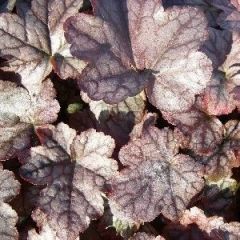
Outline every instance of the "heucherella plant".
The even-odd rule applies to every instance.
[[[239,199],[240,161],[240,2],[235,0],[43,0],[1,0],[0,5],[0,161],[0,240],[174,240],[178,239],[235,240],[240,239]]]

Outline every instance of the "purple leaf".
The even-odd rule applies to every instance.
[[[106,181],[111,179],[117,169],[117,164],[111,157],[115,145],[113,139],[92,129],[81,133],[81,135],[76,135],[76,131],[61,122],[56,128],[50,125],[36,129],[43,146],[35,147],[31,149],[31,155],[28,161],[21,169],[21,174],[23,178],[34,184],[41,185],[48,184],[41,192],[37,205],[45,214],[50,228],[54,230],[60,239],[75,240],[79,233],[85,231],[89,224],[91,219],[95,219],[99,217],[103,214],[103,201],[102,197]]]
[[[11,206],[4,202],[8,202],[12,199],[19,193],[20,189],[20,184],[15,178],[14,174],[11,172],[7,170],[3,170],[3,168],[1,164],[0,166],[0,198],[0,233],[1,239],[6,240],[14,240],[18,238],[18,232],[15,226],[18,220],[18,218],[17,213],[13,210]]]
[[[38,93],[41,86],[41,83],[51,71],[52,67],[56,68],[57,72],[64,78],[72,75],[76,76],[76,71],[80,72],[85,65],[80,61],[71,57],[68,45],[65,40],[63,29],[63,23],[70,15],[77,13],[82,4],[82,0],[69,0],[71,1],[62,0],[58,1],[54,0],[49,1],[45,0],[32,0],[31,5],[25,2],[19,3],[17,9],[18,15],[8,13],[0,15],[0,56],[9,60],[8,65],[3,68],[4,70],[13,71],[20,74],[22,83],[31,93]],[[66,62],[60,62],[61,66],[59,66],[59,60],[54,60],[55,55],[67,56]],[[76,62],[78,62],[78,69],[72,70],[69,73],[69,68],[76,66]],[[72,63],[69,57],[70,57],[73,61]],[[53,63],[53,67],[51,64],[51,60]],[[68,63],[70,60],[70,67]]]
[[[132,240],[164,240],[166,239],[160,236],[158,236],[156,237],[151,234],[150,234],[143,232],[138,232],[138,233],[134,235],[134,236],[129,239]]]
[[[125,146],[121,150],[119,154],[120,161],[126,168],[123,170],[111,180],[112,190],[110,197],[110,206],[113,213],[118,215],[119,213],[136,222],[146,222],[151,221],[161,213],[166,217],[172,220],[177,220],[186,208],[191,198],[201,190],[203,186],[202,172],[203,167],[187,155],[178,154],[181,144],[178,140],[177,133],[172,131],[167,128],[160,130],[153,126],[149,125],[148,128],[144,128],[141,137],[133,139]]]
[[[56,97],[56,93],[52,83],[48,78],[41,86],[39,94],[34,96],[30,95],[26,89],[19,87],[14,83],[6,81],[0,81],[0,160],[6,160],[15,156],[29,146],[31,142],[30,136],[33,134],[33,126],[36,125],[54,122],[57,118],[57,115],[60,109],[58,102],[54,98]]]
[[[140,1],[136,4],[134,0],[114,1],[100,1],[94,0],[93,6],[96,16],[92,16],[81,13],[68,19],[65,25],[66,37],[71,46],[71,52],[75,57],[88,61],[89,65],[84,70],[78,80],[79,87],[89,95],[92,100],[102,100],[111,104],[119,102],[138,93],[149,83],[147,90],[150,101],[160,110],[173,111],[178,111],[189,108],[194,102],[195,95],[201,93],[210,79],[212,68],[209,59],[202,53],[197,51],[207,36],[207,22],[202,12],[195,8],[174,8],[164,11],[161,1],[152,0],[147,3]],[[166,98],[171,100],[164,102]]]
[[[180,221],[183,225],[196,224],[202,230],[208,233],[209,237],[211,237],[211,239],[227,239],[232,240],[237,239],[240,237],[240,233],[239,231],[240,227],[240,223],[239,222],[235,222],[225,223],[222,217],[215,216],[209,218],[204,215],[204,212],[196,207],[195,207],[188,210],[186,210]]]

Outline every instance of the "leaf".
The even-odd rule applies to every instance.
[[[205,174],[213,177],[217,179],[228,176],[231,176],[232,172],[232,168],[240,166],[239,156],[237,152],[240,145],[239,138],[240,140],[239,131],[239,121],[230,121],[223,125],[217,117],[212,117],[201,111],[195,106],[188,111],[180,114],[168,113],[163,112],[163,116],[172,124],[176,126],[184,135],[185,139],[183,147],[194,151],[192,155],[197,161],[205,166]]]
[[[225,144],[234,151],[236,157],[238,162],[240,162],[240,156],[238,150],[239,152],[240,142],[240,122],[235,120],[230,120],[232,121],[228,121],[225,125],[226,132],[225,135]]]
[[[163,240],[166,239],[160,236],[156,236],[158,237],[153,236],[153,235],[142,232],[138,232],[138,233],[134,235],[134,236],[129,239],[132,240]]]
[[[37,128],[37,133],[42,144],[42,146],[31,148],[31,156],[27,163],[21,167],[21,176],[32,183],[38,185],[48,185],[40,192],[41,196],[38,201],[38,206],[46,215],[49,227],[54,230],[60,239],[73,240],[78,236],[79,232],[83,232],[88,226],[91,219],[95,219],[99,217],[103,214],[103,201],[102,197],[106,181],[111,179],[117,170],[117,162],[110,158],[114,148],[114,142],[112,138],[96,131],[92,129],[81,133],[81,135],[76,135],[76,131],[61,123],[56,127],[49,125]]]
[[[191,198],[201,190],[203,186],[202,171],[202,166],[196,162],[189,155],[178,154],[181,144],[177,139],[177,133],[165,128],[160,130],[150,124],[148,127],[143,129],[142,135],[140,137],[130,141],[127,145],[122,148],[119,154],[119,158],[121,162],[125,167],[120,173],[113,178],[110,182],[112,186],[112,191],[109,197],[111,209],[114,215],[121,214],[137,222],[147,222],[151,221],[161,213],[167,218],[171,220],[177,220],[186,208]]]
[[[205,42],[201,48],[202,51],[212,60],[213,66],[216,69],[223,64],[226,59],[228,53],[230,52],[232,44],[232,35],[229,31],[225,30],[218,30],[214,28],[210,28],[209,31],[209,39]]]
[[[134,97],[130,97],[123,101],[117,104],[111,105],[107,104],[103,101],[94,101],[89,98],[86,94],[82,92],[81,94],[82,98],[85,102],[89,104],[90,110],[94,113],[95,117],[98,122],[99,126],[98,130],[102,131],[106,134],[112,136],[118,145],[121,146],[127,143],[129,139],[129,134],[132,130],[134,125],[140,123],[143,118],[145,111],[145,105],[146,97],[144,91]]]
[[[232,121],[234,120],[227,122],[224,127],[224,134],[223,139],[221,143],[214,152],[213,154],[208,157],[203,156],[199,157],[199,160],[206,165],[206,173],[212,177],[213,178],[217,179],[225,177],[228,177],[232,175],[232,168],[240,166],[240,158],[238,154],[238,152],[240,144],[240,140],[239,121]]]
[[[20,186],[19,182],[15,179],[14,175],[11,171],[5,170],[3,170],[3,166],[1,164],[0,167],[0,202],[8,202],[14,198],[19,192],[20,190]]]
[[[198,98],[198,104],[202,106],[200,107],[205,110],[209,115],[215,115],[217,116],[222,115],[226,115],[230,113],[236,108],[237,102],[232,91],[232,84],[227,78],[226,80],[225,74],[219,71],[215,71],[213,75],[209,84],[202,95]]]
[[[20,185],[18,181],[15,178],[13,173],[7,170],[3,170],[3,168],[1,164],[0,166],[0,238],[4,240],[14,240],[18,238],[18,232],[15,226],[17,222],[18,218],[17,213],[6,203],[4,202],[8,202],[11,200],[19,193],[20,189]]]
[[[240,87],[239,68],[239,64],[240,56],[239,51],[240,33],[234,32],[233,33],[233,42],[231,50],[222,66],[220,70],[224,73],[225,77],[221,82],[223,82],[221,84],[217,83],[217,94],[220,94],[221,98],[223,94],[222,92],[226,92],[224,93],[229,99],[229,103],[227,104],[231,106],[230,110],[234,107],[240,108],[239,107],[240,94],[239,91]],[[210,90],[214,87],[210,85]]]
[[[8,65],[2,69],[13,71],[20,74],[22,83],[32,94],[38,94],[41,83],[54,67],[59,75],[64,78],[76,73],[76,71],[81,71],[85,64],[81,61],[76,60],[70,56],[68,45],[64,39],[63,28],[62,24],[68,17],[76,13],[82,4],[82,0],[73,0],[69,1],[63,0],[59,1],[55,0],[51,1],[43,0],[32,0],[31,5],[25,2],[19,3],[17,8],[18,12],[18,15],[8,13],[0,15],[0,56],[8,59]],[[67,60],[59,63],[58,57],[55,61],[55,55],[58,56],[66,57]],[[79,67],[73,70],[73,65],[75,67],[77,62]],[[49,62],[53,61],[53,65]]]
[[[218,27],[217,20],[217,18],[219,14],[219,9],[215,7],[212,0],[163,0],[163,4],[166,8],[174,6],[192,6],[201,8],[207,17],[209,26],[214,27]]]
[[[19,87],[14,83],[6,81],[0,81],[0,160],[6,160],[15,156],[31,144],[30,137],[32,134],[33,126],[36,125],[54,122],[57,118],[57,115],[60,109],[58,102],[54,98],[56,97],[56,93],[52,83],[49,79],[44,81],[41,87],[39,95],[31,96],[27,90],[22,87]]]
[[[126,0],[119,2],[111,0],[110,5],[108,1],[92,1],[94,10],[95,16],[86,15],[81,13],[67,20],[64,27],[66,39],[71,45],[71,52],[73,56],[89,62],[78,81],[80,88],[93,100],[102,100],[110,104],[118,103],[129,97],[137,94],[149,83],[147,90],[150,101],[160,110],[177,111],[189,108],[193,104],[195,95],[201,93],[210,79],[212,69],[210,60],[198,50],[203,41],[207,39],[207,22],[202,12],[195,8],[175,8],[164,10],[161,1],[157,2],[152,0],[147,4],[143,1],[139,1],[137,5],[134,0]],[[165,102],[166,98],[171,100]]]
[[[218,21],[218,22],[222,28],[230,30],[238,31],[239,33],[240,29],[239,26],[240,16],[240,12],[239,14],[240,8],[240,4],[238,0],[216,0],[218,1],[213,1],[213,3],[212,4],[217,7],[223,11],[220,15]]]
[[[168,120],[172,124],[176,126],[185,136],[188,142],[187,147],[193,150],[196,154],[207,156],[212,154],[216,149],[219,143],[221,144],[223,137],[223,131],[224,127],[222,123],[216,117],[212,117],[200,110],[195,106],[185,112],[179,113],[169,113],[163,112],[164,118]]]
[[[29,231],[28,232],[28,240],[61,240],[56,236],[56,232],[51,229],[46,219],[46,215],[38,209],[33,212],[32,217],[34,220],[34,221],[38,223],[38,227],[41,229],[39,233],[34,229],[32,229]]]
[[[240,237],[240,233],[239,231],[240,227],[240,223],[236,222],[225,223],[222,217],[218,217],[216,216],[208,218],[205,216],[203,211],[195,207],[188,210],[186,210],[180,221],[184,225],[188,225],[193,223],[198,225],[199,228],[204,231],[207,232],[212,239],[216,239],[218,236],[218,239],[227,239],[232,240],[237,239]]]
[[[145,86],[147,81],[150,76],[150,72],[143,71],[139,73],[130,64],[134,64],[129,41],[129,36],[124,36],[127,34],[120,32],[122,31],[117,32],[117,26],[113,26],[99,18],[84,14],[80,14],[68,19],[65,25],[65,29],[67,32],[65,35],[68,42],[72,44],[71,49],[72,55],[79,58],[91,62],[84,70],[81,77],[78,82],[82,90],[88,93],[89,97],[94,100],[103,100],[108,103],[111,104],[117,103],[124,100],[127,96],[133,96],[140,92]],[[115,46],[112,50],[110,46]],[[113,2],[113,4],[122,4]]]

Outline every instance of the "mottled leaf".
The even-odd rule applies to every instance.
[[[82,4],[82,0],[72,0],[68,1],[64,0],[59,1],[55,0],[50,1],[44,0],[33,0],[31,4],[23,1],[19,3],[17,9],[18,15],[8,13],[0,15],[0,56],[8,59],[8,65],[2,69],[13,71],[20,74],[22,83],[31,93],[38,93],[41,83],[52,70],[51,60],[54,63],[53,66],[63,79],[73,74],[75,76],[77,71],[81,72],[83,66],[85,65],[80,61],[71,57],[69,51],[68,45],[65,40],[63,32],[63,22],[70,16],[77,13]],[[54,55],[65,57],[66,55],[66,61],[60,62],[58,58],[54,60]]]
[[[206,173],[211,176],[217,179],[228,176],[232,176],[232,168],[240,166],[240,159],[238,153],[239,148],[240,144],[240,131],[239,122],[237,121],[230,121],[225,124],[224,129],[224,134],[222,140],[222,141],[217,147],[215,151],[211,155],[207,157],[203,156],[199,156],[199,160],[206,165]]]
[[[79,233],[84,231],[88,226],[91,219],[95,219],[103,214],[103,201],[102,197],[106,180],[110,180],[117,170],[117,164],[111,157],[114,147],[114,141],[110,137],[91,129],[82,133],[77,136],[76,131],[61,123],[55,127],[50,125],[37,128],[37,133],[43,145],[31,149],[31,156],[27,163],[21,167],[21,174],[23,178],[37,185],[47,185],[41,192],[41,196],[38,201],[37,205],[46,215],[49,227],[56,231],[57,235],[60,239],[72,240],[76,238]]]
[[[8,202],[14,198],[19,192],[20,190],[20,186],[19,182],[15,179],[14,175],[11,171],[5,170],[4,171],[2,165],[0,165],[0,202]]]
[[[211,155],[216,149],[218,145],[222,143],[223,131],[224,127],[222,123],[216,117],[212,117],[201,111],[197,107],[193,107],[186,112],[176,113],[169,113],[163,112],[163,116],[172,124],[176,126],[185,136],[188,141],[188,148],[192,149],[195,152],[200,155]]]
[[[15,226],[16,226],[17,221],[18,219],[17,214],[8,204],[1,202],[0,205],[0,236],[1,240],[13,240],[18,239],[18,232]]]
[[[50,227],[47,221],[46,215],[41,211],[38,209],[32,213],[32,217],[34,220],[34,221],[38,223],[38,227],[40,228],[39,234],[35,229],[31,229],[29,232],[28,230],[28,240],[59,240],[61,239],[57,237],[56,232],[52,229]]]
[[[200,229],[208,233],[212,240],[213,239],[219,239],[223,240],[227,239],[232,240],[237,240],[240,236],[240,223],[236,222],[225,223],[222,217],[216,217],[218,216],[210,217],[206,217],[203,211],[195,207],[188,210],[186,210],[180,221],[183,225],[196,224],[197,224]]]
[[[145,103],[146,97],[144,92],[139,94],[134,97],[130,97],[123,101],[117,104],[111,105],[107,104],[103,101],[94,101],[88,98],[86,94],[82,92],[82,98],[85,102],[89,104],[91,110],[94,114],[99,124],[99,130],[103,131],[104,133],[109,135],[113,137],[119,146],[126,144],[129,138],[129,134],[132,130],[134,125],[140,123],[143,118],[145,111]]]
[[[230,30],[238,31],[239,33],[240,29],[239,25],[240,21],[240,4],[239,0],[214,0],[212,4],[223,11],[220,15],[218,19],[218,23],[220,24],[222,28]]]
[[[7,240],[14,240],[18,238],[18,232],[15,226],[17,222],[18,218],[17,213],[6,203],[4,202],[8,202],[11,200],[19,193],[20,189],[20,185],[18,181],[15,178],[13,173],[7,170],[3,170],[3,168],[1,164],[0,166],[0,239]]]
[[[28,91],[22,87],[19,87],[14,83],[6,81],[0,81],[0,160],[6,160],[13,157],[20,152],[30,145],[30,136],[32,133],[32,129],[34,125],[49,123],[53,122],[57,119],[57,115],[60,109],[58,102],[54,99],[56,96],[55,90],[51,81],[49,79],[45,81],[41,86],[39,94],[34,96],[30,95]]]
[[[150,101],[161,110],[178,111],[189,108],[193,104],[195,95],[201,93],[210,79],[212,69],[210,61],[204,54],[198,51],[201,44],[207,37],[207,22],[202,12],[195,8],[172,8],[164,11],[161,1],[152,0],[147,3],[143,0],[136,2],[132,0],[112,1],[92,1],[96,17],[81,13],[68,19],[65,25],[66,37],[71,46],[71,52],[74,56],[89,62],[78,81],[80,87],[92,100],[102,100],[111,104],[119,102],[138,93],[149,83],[148,94]]]
[[[209,37],[209,38],[200,49],[212,60],[213,66],[216,69],[221,65],[223,64],[226,58],[228,53],[230,52],[232,44],[232,35],[229,31],[225,30],[218,30],[214,28],[210,28]]]
[[[204,112],[199,109],[195,106],[190,109],[189,111],[180,113],[181,114],[167,113],[163,112],[163,116],[172,124],[176,126],[185,136],[184,146],[183,147],[194,151],[194,154],[192,155],[197,161],[202,163],[205,167],[205,174],[213,176],[217,179],[222,177],[231,176],[233,167],[237,167],[240,165],[239,156],[237,152],[240,145],[239,138],[240,140],[239,131],[239,121],[230,121],[225,124],[225,126],[215,117],[210,116]]]
[[[240,39],[240,33],[234,32],[233,33],[233,42],[231,50],[227,57],[227,58],[222,67],[224,73],[225,73],[227,81],[228,81],[229,89],[230,94],[232,94],[235,101],[235,105],[238,107],[239,107],[240,93],[239,94],[240,80],[239,72],[240,70],[239,66],[240,58],[240,51],[239,47]]]
[[[211,81],[207,87],[204,91],[204,92],[198,99],[198,104],[202,106],[200,107],[205,110],[209,115],[222,115],[226,114],[226,115],[230,113],[236,108],[237,102],[234,96],[234,92],[232,92],[232,87],[233,87],[231,82],[229,82],[224,73],[219,71],[216,71],[212,76]]]
[[[151,221],[161,213],[166,217],[172,220],[177,220],[187,206],[192,197],[200,191],[203,187],[202,170],[202,166],[200,165],[187,155],[178,154],[181,143],[177,141],[176,133],[166,128],[161,130],[149,124],[148,128],[144,128],[141,137],[132,140],[125,146],[121,150],[119,156],[121,162],[126,168],[122,170],[119,174],[115,176],[111,182],[112,186],[112,191],[110,195],[110,206],[114,215],[122,214],[134,221],[141,222]]]

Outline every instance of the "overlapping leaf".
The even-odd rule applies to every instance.
[[[220,66],[218,71],[215,71],[213,75],[210,83],[200,98],[198,99],[201,106],[210,115],[217,115],[228,114],[232,112],[236,107],[239,108],[240,102],[240,84],[239,69],[240,71],[239,65],[240,53],[239,49],[240,37],[239,33],[235,32],[233,34],[233,41],[230,52],[227,57],[222,66]]]
[[[183,225],[188,225],[193,223],[197,224],[200,229],[208,233],[212,240],[213,239],[218,239],[225,240],[223,239],[235,240],[239,238],[240,236],[240,224],[239,222],[235,222],[225,223],[222,217],[216,217],[218,216],[210,217],[211,218],[206,217],[203,211],[195,207],[188,210],[186,210],[186,211],[180,220]]]
[[[214,0],[216,1],[212,1],[212,4],[223,11],[220,16],[218,20],[218,22],[221,26],[221,27],[229,30],[233,30],[240,31],[239,22],[240,24],[240,4],[239,0]]]
[[[27,90],[21,87],[19,87],[14,83],[6,81],[0,81],[0,160],[6,160],[14,156],[23,150],[30,145],[30,136],[32,132],[32,126],[40,124],[50,123],[55,121],[60,108],[58,102],[54,99],[56,94],[52,83],[49,79],[44,81],[41,87],[39,94],[35,96],[31,96]]]
[[[2,69],[14,71],[22,76],[22,83],[27,89],[33,93],[37,93],[41,87],[41,83],[54,67],[57,73],[63,78],[76,75],[78,71],[81,71],[85,64],[82,62],[72,57],[69,51],[68,45],[65,40],[63,32],[63,22],[70,16],[76,13],[82,4],[82,0],[73,0],[69,1],[63,0],[60,1],[54,0],[49,1],[45,0],[32,0],[31,5],[27,2],[20,2],[17,9],[18,15],[8,13],[0,15],[0,56],[8,59],[8,65]]]
[[[57,236],[55,231],[50,227],[47,221],[46,215],[41,211],[38,209],[33,212],[32,217],[34,220],[34,221],[38,223],[38,227],[41,229],[38,234],[38,232],[34,229],[30,229],[32,230],[28,231],[28,240],[60,240]]]
[[[230,121],[223,125],[216,117],[212,117],[201,111],[195,107],[186,112],[180,114],[166,113],[163,114],[166,119],[171,123],[176,126],[182,132],[186,138],[184,148],[192,149],[197,157],[195,158],[205,166],[205,173],[220,178],[224,176],[228,176],[232,174],[231,169],[234,167],[238,167],[240,163],[239,158],[239,154],[237,150],[239,146],[239,121]]]
[[[112,186],[112,191],[110,195],[110,204],[113,214],[119,215],[119,213],[137,222],[142,222],[151,221],[161,213],[166,217],[172,220],[177,220],[178,218],[186,208],[191,198],[201,190],[203,186],[202,171],[202,166],[196,162],[189,155],[178,154],[179,149],[181,142],[177,140],[177,133],[166,128],[161,130],[149,124],[148,127],[143,129],[140,137],[130,141],[126,146],[121,149],[119,156],[120,160],[125,167],[111,182]]]
[[[17,214],[6,202],[8,202],[12,199],[19,193],[20,189],[20,185],[18,181],[15,178],[13,173],[7,170],[3,170],[3,168],[1,164],[0,167],[0,238],[3,240],[14,240],[18,238],[18,232],[15,226],[17,222],[18,219]]]
[[[209,39],[205,42],[201,48],[201,49],[212,61],[212,62],[214,69],[218,69],[218,67],[222,65],[226,59],[227,55],[230,51],[232,46],[232,33],[226,30],[220,30],[213,28],[209,28]]]
[[[127,143],[128,139],[129,139],[129,135],[133,128],[135,124],[137,124],[141,122],[143,118],[145,111],[145,105],[146,97],[144,92],[142,92],[134,97],[130,97],[123,101],[117,104],[111,105],[107,104],[103,101],[93,101],[87,97],[86,93],[82,93],[82,99],[89,104],[91,110],[94,114],[99,126],[98,128],[105,133],[113,137],[118,145],[121,146]]]
[[[200,155],[211,155],[216,149],[219,143],[221,144],[223,137],[223,131],[224,127],[222,123],[216,117],[212,117],[201,111],[195,106],[188,110],[188,111],[176,114],[172,113],[164,113],[163,111],[163,116],[172,124],[176,126],[185,136],[188,141],[188,148],[192,149],[195,152]]]
[[[74,56],[89,62],[88,67],[84,69],[81,76],[78,80],[80,87],[94,100],[102,100],[111,104],[119,102],[138,93],[149,83],[148,90],[148,96],[151,102],[161,110],[172,111],[180,111],[188,108],[193,104],[195,95],[201,93],[210,79],[212,69],[209,59],[198,50],[203,41],[207,38],[207,22],[202,12],[195,8],[173,8],[164,10],[161,1],[152,0],[148,3],[143,0],[136,2],[132,0],[112,1],[92,1],[94,10],[96,16],[80,14],[68,19],[65,26],[67,40],[71,45],[71,52]]]
[[[198,160],[202,162],[202,163],[206,165],[206,173],[213,176],[217,179],[228,176],[232,176],[232,168],[240,166],[240,163],[239,152],[238,152],[240,144],[239,123],[238,121],[230,121],[225,124],[223,131],[223,135],[221,143],[219,144],[213,153],[209,156],[199,156]]]
[[[39,185],[48,184],[41,192],[41,196],[38,201],[38,207],[46,214],[48,226],[54,230],[60,239],[73,240],[78,236],[79,232],[83,232],[88,226],[91,219],[95,219],[103,214],[103,201],[102,197],[106,180],[110,180],[117,170],[117,164],[111,157],[114,147],[114,141],[110,137],[91,129],[82,133],[76,137],[76,131],[61,122],[56,128],[51,125],[36,129],[43,146],[35,147],[31,149],[31,156],[28,162],[21,169],[21,174],[24,178],[33,183]]]

